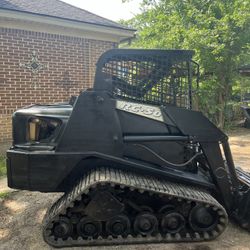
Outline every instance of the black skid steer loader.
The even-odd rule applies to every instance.
[[[11,188],[45,192],[64,192],[61,198],[48,210],[43,223],[43,234],[45,242],[55,247],[103,245],[158,242],[184,242],[201,241],[214,239],[224,231],[230,218],[246,229],[250,231],[250,175],[239,168],[235,168],[228,142],[228,137],[200,112],[192,110],[192,95],[199,66],[192,61],[193,52],[186,50],[146,50],[114,49],[103,54],[97,64],[94,87],[83,92],[77,97],[66,103],[50,105],[33,105],[16,111],[13,116],[13,146],[7,151],[8,184]]]

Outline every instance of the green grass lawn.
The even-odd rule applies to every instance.
[[[6,174],[6,170],[7,172],[6,167],[6,161],[5,157],[4,157],[0,155],[0,177],[3,176],[7,175]]]

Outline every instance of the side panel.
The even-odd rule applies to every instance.
[[[64,131],[62,136],[59,141],[56,151],[61,152],[80,152],[93,151],[120,156],[122,155],[122,133],[119,120],[115,111],[115,101],[109,97],[108,93],[102,92],[84,91],[78,98],[71,115],[66,128]]]
[[[29,161],[28,163],[29,158],[28,155],[24,154],[20,154],[16,152],[12,155],[8,150],[7,155],[7,170],[8,182],[8,186],[12,188],[23,189],[29,189],[29,173],[28,169]],[[15,166],[14,168],[12,167]]]
[[[206,188],[212,189],[215,187],[203,176],[186,172],[174,170],[170,168],[152,165],[141,161],[135,161],[92,152],[80,153],[69,152],[67,153],[58,153],[46,151],[29,153],[13,150],[8,150],[8,168],[9,187],[33,191],[50,192],[58,192],[67,191],[69,187],[68,183],[75,184],[86,171],[94,167],[110,167],[141,173],[143,174],[148,173],[149,175],[158,176],[177,182],[189,184],[191,183]],[[20,162],[22,165],[22,169],[28,172],[23,176],[26,178],[20,178],[24,172],[20,173]],[[11,161],[16,158],[20,159],[27,159],[26,162]]]
[[[164,119],[168,121],[162,122],[154,119],[150,119],[146,117],[129,112],[117,110],[123,134],[124,135],[134,136],[132,135],[139,136],[139,137],[144,135],[148,136],[153,135],[165,135],[163,136],[172,135],[182,135],[180,131],[175,127],[174,127],[172,122],[166,119]],[[143,144],[150,148],[169,161],[176,163],[180,163],[184,161],[185,154],[185,150],[184,143],[181,144],[176,142],[164,142],[157,141],[153,142],[143,142]],[[138,146],[139,142],[135,143],[131,142],[124,144],[124,148],[123,155],[135,159],[159,165],[164,165],[164,163],[151,153],[150,153],[143,148]]]
[[[117,110],[117,111],[121,126],[123,135],[132,134],[142,135],[145,134],[149,135],[152,134],[169,134],[169,131],[166,125],[162,122],[157,121],[133,114],[123,111]]]
[[[167,164],[165,163],[157,157],[150,152],[144,148],[138,146],[138,144],[146,146],[168,161],[176,164],[185,162],[185,157],[187,154],[183,145],[181,145],[175,142],[143,142],[143,144],[139,143],[126,143],[124,149],[124,156],[141,161],[142,160],[146,162],[160,166],[166,166]],[[179,169],[184,169],[180,167]]]
[[[66,176],[68,176],[71,171],[77,164],[82,158],[82,156],[73,154],[69,155],[65,154],[57,155],[52,152],[47,151],[43,152],[28,152],[13,150],[8,150],[7,155],[8,182],[8,186],[15,189],[32,190],[46,192],[50,192],[63,191],[65,190],[59,190],[58,188],[60,184]]]

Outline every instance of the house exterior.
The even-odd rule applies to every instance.
[[[48,103],[61,102],[67,100],[73,95],[78,95],[80,91],[92,87],[95,70],[95,64],[100,55],[107,50],[114,48],[123,40],[132,38],[135,31],[112,21],[101,17],[89,12],[70,5],[58,0],[1,0],[0,3],[0,142],[11,140],[11,115],[18,108],[35,103]]]

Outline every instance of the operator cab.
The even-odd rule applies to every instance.
[[[119,49],[106,52],[101,57],[98,62],[94,88],[96,90],[109,90],[115,98],[160,106],[171,105],[191,109],[192,107],[192,95],[193,89],[197,87],[198,83],[199,67],[192,59],[194,52],[189,50],[144,50]]]

